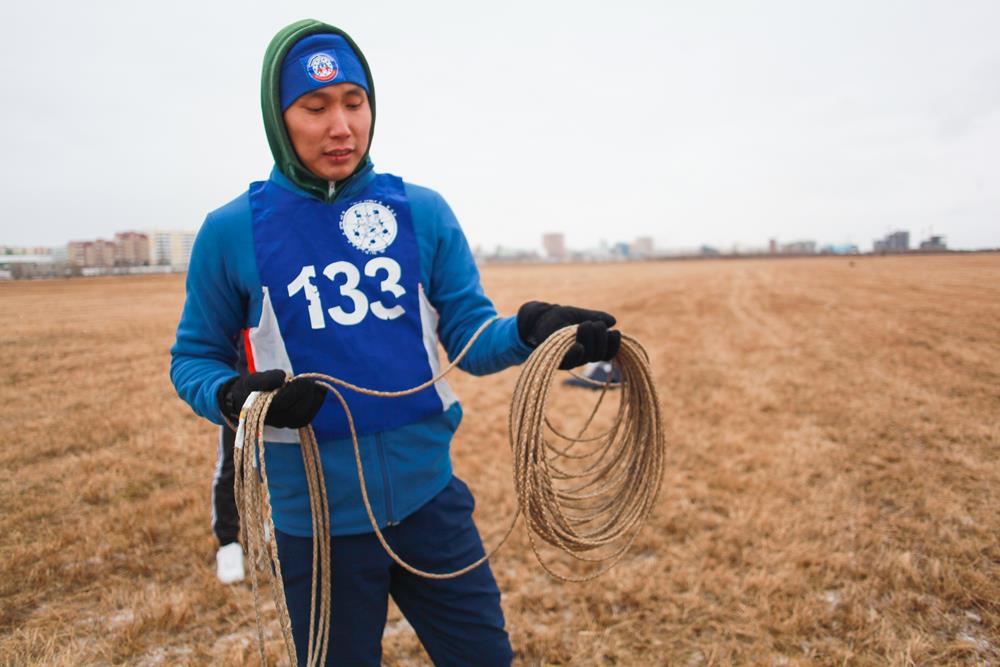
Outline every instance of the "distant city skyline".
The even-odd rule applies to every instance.
[[[674,253],[693,250],[707,246],[726,251],[736,250],[761,252],[767,250],[773,254],[776,248],[812,243],[818,249],[825,247],[855,246],[861,252],[878,252],[887,248],[898,250],[900,242],[906,242],[906,249],[918,249],[923,243],[930,247],[946,246],[952,250],[994,250],[1000,247],[962,248],[951,245],[946,234],[924,234],[914,235],[908,229],[896,229],[886,234],[880,239],[872,239],[867,245],[856,243],[833,243],[819,239],[781,239],[773,237],[757,244],[715,244],[703,243],[692,246],[666,247],[656,243],[655,237],[641,236],[630,239],[600,239],[597,244],[590,246],[577,246],[568,241],[565,232],[553,231],[542,233],[536,245],[498,244],[494,246],[524,251],[536,251],[543,255],[557,256],[573,252],[596,250],[602,247],[611,247],[618,243],[638,244],[641,248],[640,253],[645,255]],[[78,238],[52,246],[22,246],[0,243],[0,256],[15,251],[21,253],[28,251],[42,253],[69,246],[75,242],[112,240],[124,234],[165,234],[163,230],[147,230],[116,231],[108,240],[98,237],[87,239]],[[189,245],[198,230],[174,230],[168,233],[185,237],[185,246]],[[484,245],[478,244],[473,246],[483,252]]]
[[[194,231],[149,230],[144,232],[131,230],[115,233],[113,240],[97,239],[71,241],[64,246],[45,247],[0,245],[0,280],[74,277],[79,276],[141,274],[186,271],[195,239]],[[770,238],[766,247],[717,247],[704,244],[696,248],[657,248],[653,239],[645,236],[626,241],[600,242],[598,247],[578,248],[567,245],[564,233],[548,232],[541,236],[542,250],[498,245],[490,250],[478,245],[472,250],[477,262],[570,262],[635,261],[727,257],[755,257],[849,255],[866,254],[855,244],[820,244],[809,239],[779,243],[777,238]],[[943,236],[933,235],[912,246],[909,230],[897,230],[873,242],[873,254],[930,253],[952,252]]]

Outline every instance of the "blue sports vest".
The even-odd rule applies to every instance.
[[[380,173],[355,198],[330,204],[286,190],[270,181],[252,183],[249,192],[256,260],[265,295],[260,324],[250,332],[254,369],[283,368],[296,374],[308,372],[324,373],[366,388],[395,391],[415,386],[432,378],[431,346],[436,359],[436,340],[428,345],[423,321],[420,255],[402,179]],[[373,397],[342,389],[359,435],[391,429],[423,420],[442,411],[445,406],[434,386],[398,399]],[[319,441],[349,437],[349,428],[340,403],[330,394],[313,423]]]

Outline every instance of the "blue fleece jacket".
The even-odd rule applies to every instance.
[[[246,192],[208,215],[194,243],[186,283],[187,295],[172,352],[171,379],[179,394],[199,415],[221,425],[216,396],[221,386],[236,374],[237,340],[242,330],[259,324],[263,293],[256,263],[249,198]],[[481,287],[478,270],[459,224],[444,199],[431,189],[405,183],[421,260],[421,281],[427,297],[439,316],[437,335],[451,359],[456,355],[483,322],[497,313]],[[396,523],[415,511],[447,485],[452,475],[449,445],[463,415],[457,402],[437,416],[399,428],[363,436],[359,440],[369,499],[380,527]],[[268,442],[264,450],[275,526],[284,533],[303,537],[311,535],[308,493],[299,445]],[[319,443],[331,513],[331,534],[342,535],[371,532],[371,526],[362,502],[351,441],[337,439]],[[489,374],[523,362],[532,351],[517,334],[516,317],[501,318],[483,333],[459,366],[474,375]],[[334,202],[344,201],[361,192],[374,176],[371,163],[340,186]],[[303,197],[312,197],[274,168],[269,178],[277,185]]]

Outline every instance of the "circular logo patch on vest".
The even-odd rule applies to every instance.
[[[307,71],[310,77],[319,82],[326,82],[335,78],[338,72],[338,64],[331,54],[325,52],[321,52],[310,57],[307,63]]]
[[[366,200],[350,206],[340,217],[340,226],[347,240],[357,249],[369,254],[375,254],[384,252],[397,236],[397,222],[394,212],[387,206],[375,200]]]

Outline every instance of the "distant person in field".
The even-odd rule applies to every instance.
[[[238,583],[245,578],[244,555],[238,540],[240,526],[234,491],[235,469],[234,451],[235,441],[235,432],[226,426],[220,428],[217,452],[217,458],[212,487],[212,527],[219,544],[216,560],[217,578],[224,584]],[[242,376],[247,374],[247,362],[242,341],[238,341],[238,360],[236,369]]]
[[[234,494],[234,480],[235,476],[234,455],[235,431],[223,426],[220,432],[215,473],[213,480],[212,499],[212,527],[219,544],[216,558],[217,576],[221,583],[228,584],[240,582],[245,578],[244,555],[239,540],[239,517]]]
[[[436,665],[508,665],[513,659],[496,584],[488,563],[456,579],[439,581],[413,576],[395,565],[375,538],[363,505],[345,416],[337,401],[309,380],[286,381],[286,373],[322,372],[371,389],[400,390],[421,384],[439,371],[438,342],[452,358],[496,309],[484,293],[468,243],[450,207],[437,192],[376,171],[369,156],[376,110],[374,81],[363,54],[344,31],[315,21],[300,21],[278,32],[266,51],[262,87],[264,125],[275,163],[269,177],[207,216],[195,242],[187,278],[187,296],[172,352],[171,378],[179,394],[200,415],[220,425],[224,415],[234,422],[250,391],[280,389],[267,416],[265,455],[279,558],[298,654],[304,665],[309,624],[312,554],[309,499],[296,428],[312,423],[318,438],[331,512],[332,622],[328,665],[379,665],[388,598],[391,594]],[[472,516],[474,501],[468,487],[451,473],[450,443],[462,417],[460,402],[444,380],[404,398],[386,399],[344,392],[356,423],[368,492],[378,524],[400,556],[420,568],[442,572],[466,565],[485,553]],[[522,362],[546,337],[566,325],[580,324],[576,340],[561,364],[565,368],[615,357],[621,342],[608,313],[533,301],[489,326],[460,365],[471,374],[486,375]],[[235,372],[240,336],[246,343],[248,373]],[[516,173],[498,186],[498,196],[516,196]]]

